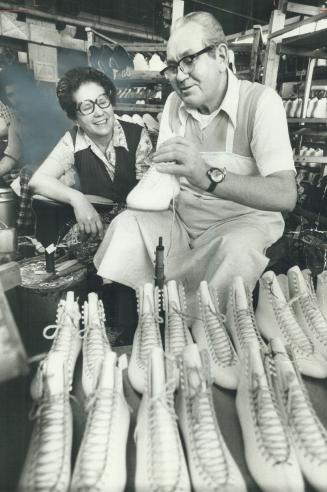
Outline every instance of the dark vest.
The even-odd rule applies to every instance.
[[[108,198],[116,202],[125,202],[128,194],[137,183],[135,166],[136,152],[140,139],[142,126],[123,121],[119,121],[122,127],[126,137],[128,151],[122,147],[115,147],[116,157],[116,161],[114,177],[112,182],[104,163],[92,151],[90,147],[74,153],[76,170],[79,177],[80,184],[79,189],[85,194],[97,195]],[[77,129],[76,126],[70,131],[75,149]]]

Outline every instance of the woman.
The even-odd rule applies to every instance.
[[[148,157],[152,150],[152,145],[147,131],[139,125],[117,120],[113,110],[115,99],[115,88],[111,80],[103,73],[93,68],[84,67],[71,69],[59,80],[57,87],[57,95],[60,105],[70,119],[74,121],[75,127],[64,135],[50,154],[31,178],[30,187],[34,193],[71,205],[82,233],[103,236],[103,227],[100,216],[85,195],[96,195],[108,198],[119,203],[124,203],[127,195],[148,168],[149,164]]]

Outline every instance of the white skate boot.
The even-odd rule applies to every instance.
[[[275,403],[274,394],[266,376],[262,359],[262,354],[257,343],[250,342],[244,345],[244,365],[237,392],[236,406],[241,426],[244,444],[246,461],[250,472],[259,487],[264,491],[274,492],[278,491],[299,492],[304,490],[304,484],[300,468],[288,434],[287,426],[281,417],[281,411]]]
[[[240,361],[243,355],[243,350],[246,343],[251,342],[258,345],[258,349],[266,350],[265,344],[257,328],[253,311],[252,300],[251,295],[248,289],[244,284],[242,277],[238,276],[233,279],[231,287],[230,286],[229,301],[227,307],[227,327],[231,335]]]
[[[315,490],[322,491],[327,491],[327,432],[315,413],[306,390],[299,373],[291,361],[281,339],[271,339],[271,351],[274,361],[278,384],[278,390],[281,395],[281,401],[283,402],[289,428],[292,436],[295,449],[303,474],[309,483],[313,486]]]
[[[200,350],[206,349],[209,355],[211,376],[216,384],[229,389],[236,389],[240,370],[239,360],[229,336],[225,327],[225,317],[220,313],[217,292],[213,289],[209,289],[208,285],[206,281],[201,281],[198,293],[198,297],[200,318],[193,323],[192,332],[194,339],[198,345]]]
[[[87,404],[88,416],[86,426],[74,469],[71,488],[72,492],[86,491],[93,492],[104,492],[108,491],[121,492],[125,489],[126,481],[126,448],[130,419],[129,408],[126,402],[123,391],[122,370],[128,366],[126,356],[121,356],[117,364],[117,356],[113,351],[107,350],[102,362],[96,389]]]
[[[74,299],[74,291],[68,291],[66,295],[66,300],[60,300],[58,306],[55,325],[50,325],[44,328],[43,332],[43,336],[48,339],[53,340],[49,354],[56,353],[62,354],[64,358],[65,369],[67,373],[65,380],[71,390],[72,387],[74,371],[76,363],[82,344],[79,326],[81,316],[78,303]],[[31,395],[36,400],[42,396],[39,391],[40,381],[38,381],[38,371],[31,385]],[[48,333],[53,330],[52,334]]]
[[[298,322],[302,328],[314,345],[316,350],[320,352],[327,361],[327,322],[323,316],[318,306],[316,298],[312,294],[305,280],[299,267],[295,266],[288,270],[287,276],[288,276],[289,291],[291,299],[293,299],[292,304]]]
[[[29,492],[33,491],[46,492],[65,492],[69,490],[71,471],[72,425],[72,413],[69,400],[69,385],[66,379],[67,375],[64,354],[51,350],[46,359],[40,363],[38,370],[39,374],[37,378],[39,383],[38,387],[39,397],[35,402],[36,408],[34,414],[35,422],[27,454],[18,486],[19,492]]]
[[[169,491],[190,491],[190,485],[188,472],[177,426],[173,396],[175,381],[167,381],[165,369],[164,354],[162,348],[154,347],[149,356],[147,383],[140,405],[137,417],[137,424],[135,433],[136,447],[136,467],[135,488],[136,492]]]
[[[176,407],[180,426],[186,448],[190,473],[193,489],[197,492],[222,490],[239,492],[246,491],[245,483],[239,470],[227,447],[218,424],[212,398],[210,378],[201,360],[199,350],[196,344],[186,346],[180,360],[180,385],[177,395]]]
[[[105,325],[105,315],[102,301],[98,299],[97,293],[88,293],[88,301],[84,303],[83,312],[84,333],[83,334],[83,360],[82,383],[85,396],[90,397],[93,393],[97,385],[101,366],[106,352],[111,349],[106,332]]]
[[[268,341],[273,338],[281,337],[284,343],[292,347],[293,354],[297,361],[300,371],[304,374],[312,377],[323,378],[327,376],[327,362],[320,353],[316,351],[313,344],[299,325],[291,306],[286,300],[278,281],[273,271],[268,271],[261,277],[258,303],[255,315],[258,327],[261,333]]]
[[[127,208],[152,211],[160,211],[168,209],[171,201],[178,195],[180,188],[179,180],[175,175],[158,172],[154,166],[149,168],[149,169],[136,186],[131,190],[126,199]]]
[[[147,283],[139,291],[139,319],[137,328],[134,335],[131,357],[128,368],[128,374],[130,382],[134,389],[141,394],[146,383],[146,374],[148,361],[152,348],[157,347],[162,347],[161,337],[159,329],[158,300],[158,294],[157,290],[151,283]]]

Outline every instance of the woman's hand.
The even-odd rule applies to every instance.
[[[157,150],[153,156],[153,161],[157,170],[163,172],[186,177],[191,184],[204,189],[208,187],[208,179],[205,172],[209,169],[209,167],[200,155],[199,151],[193,143],[183,137],[174,137],[165,141]]]
[[[74,209],[76,220],[79,225],[80,230],[82,234],[91,234],[94,236],[99,236],[102,240],[103,234],[103,227],[101,219],[99,215],[94,207],[82,193],[78,193],[72,201],[72,205]]]

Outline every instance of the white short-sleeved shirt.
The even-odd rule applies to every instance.
[[[280,97],[274,90],[266,86],[238,80],[228,68],[228,84],[225,96],[219,108],[209,115],[204,115],[193,109],[187,108],[175,93],[170,94],[166,102],[161,119],[158,146],[166,140],[177,134],[192,138],[198,139],[199,147],[204,140],[207,151],[225,152],[227,147],[231,126],[235,136],[232,146],[232,153],[255,159],[255,167],[249,167],[248,172],[240,172],[244,174],[266,176],[273,173],[286,170],[295,171],[292,150],[290,143],[285,110]],[[255,110],[245,103],[243,93],[250,94],[255,90],[258,94],[254,100]],[[254,118],[250,125],[252,130],[251,139],[244,129],[249,127],[248,118]]]

